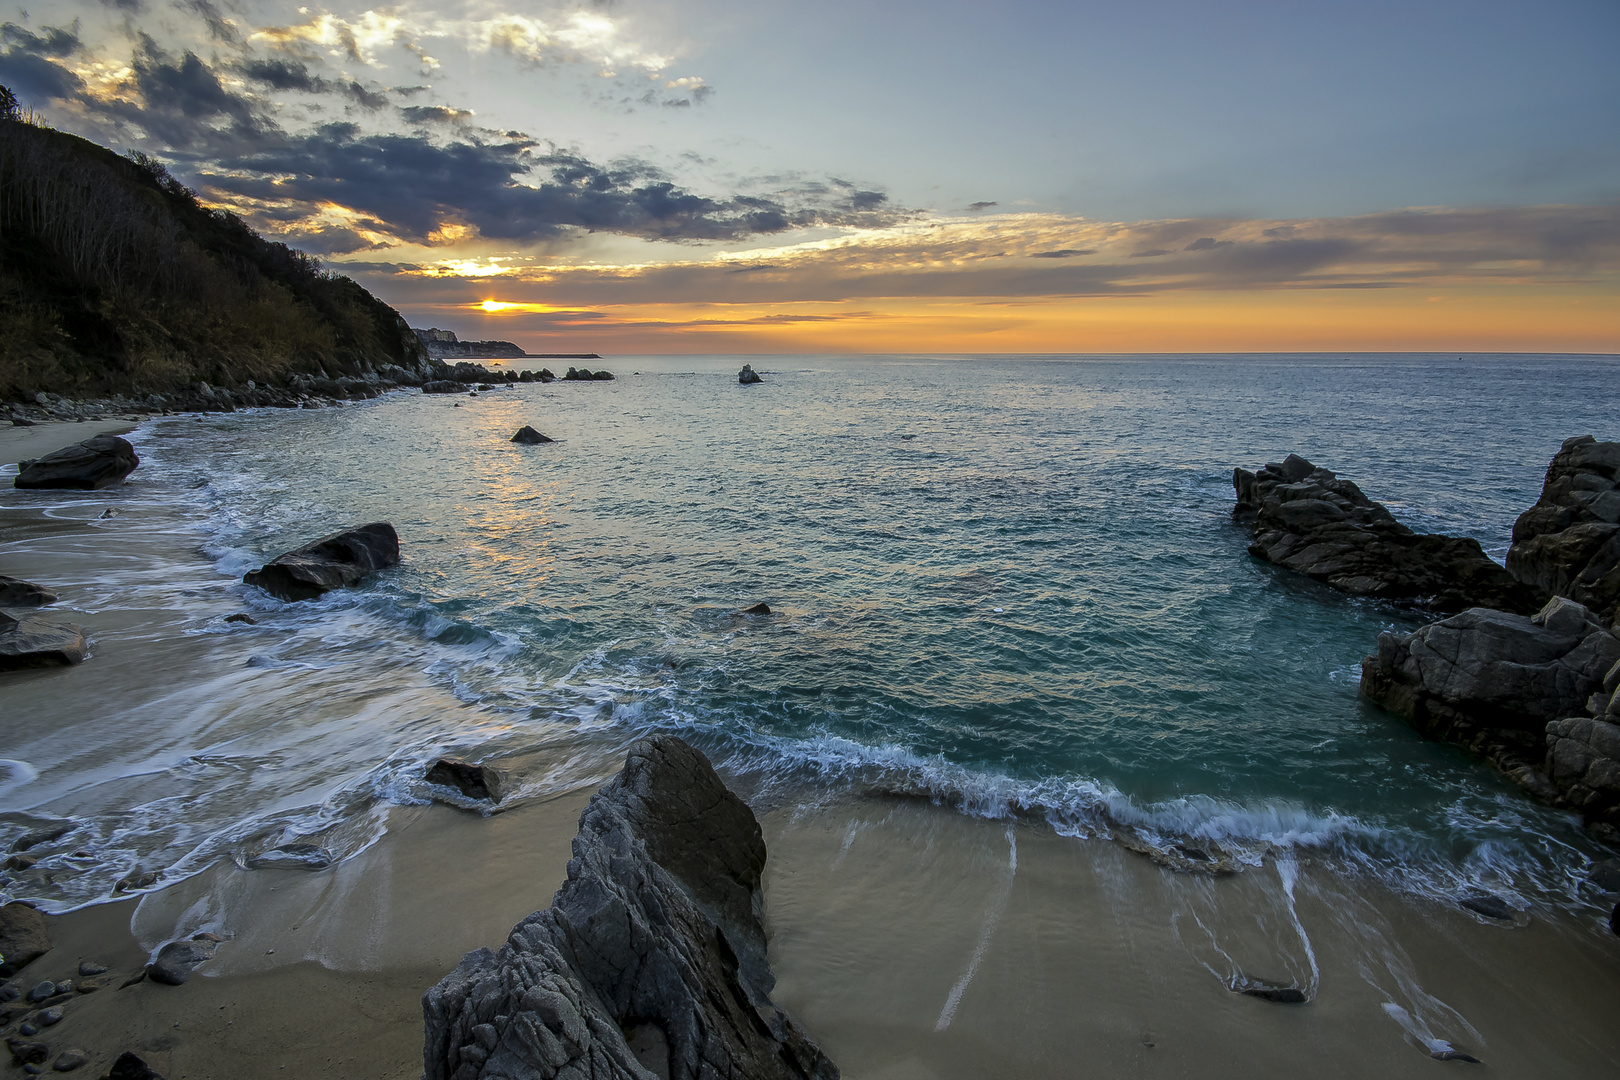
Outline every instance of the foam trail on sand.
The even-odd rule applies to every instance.
[[[987,911],[977,944],[966,969],[949,994],[936,1024],[936,1031],[944,1031],[950,1026],[962,996],[981,962],[1010,897],[1017,870],[1017,847],[1014,826],[1008,824],[1005,835],[1009,845],[1009,857],[1007,874]]]

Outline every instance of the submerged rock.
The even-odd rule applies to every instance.
[[[1535,587],[1576,600],[1610,622],[1620,615],[1620,442],[1599,442],[1591,435],[1568,439],[1550,463],[1538,502],[1517,519],[1506,563],[1509,573]]]
[[[1556,597],[1532,618],[1483,608],[1470,609],[1407,634],[1381,633],[1376,654],[1363,659],[1361,692],[1378,705],[1408,719],[1425,735],[1465,745],[1488,755],[1515,779],[1542,797],[1555,798],[1556,792],[1537,769],[1544,757],[1550,721],[1585,713],[1594,695],[1602,692],[1605,676],[1620,659],[1620,640],[1604,629],[1580,603]]]
[[[771,614],[771,609],[766,603],[762,602],[736,612],[741,615],[767,615]]]
[[[58,623],[37,615],[27,615],[17,618],[0,611],[0,670],[73,665],[82,662],[86,658],[88,646],[82,629],[72,624]]]
[[[295,869],[318,870],[330,867],[335,860],[331,852],[323,847],[309,843],[290,843],[249,857],[244,864],[249,869],[291,868]]]
[[[1511,922],[1515,916],[1513,910],[1502,898],[1492,894],[1465,898],[1459,902],[1462,907],[1475,913],[1496,921]]]
[[[494,769],[485,765],[447,758],[439,758],[427,771],[423,777],[426,782],[457,790],[469,799],[498,802],[501,796],[501,775]]]
[[[1546,600],[1543,590],[1517,580],[1485,554],[1475,539],[1417,533],[1396,521],[1383,505],[1366,497],[1355,484],[1292,453],[1281,464],[1268,464],[1256,473],[1234,469],[1235,516],[1254,520],[1255,539],[1248,549],[1253,555],[1351,594],[1416,603],[1445,613],[1481,606],[1528,614]]]
[[[0,575],[0,607],[14,607],[39,606],[55,603],[58,599],[57,594],[43,586],[4,575]]]
[[[52,945],[44,915],[27,903],[13,902],[0,907],[0,977],[9,977],[51,949]]]
[[[762,383],[763,379],[752,369],[751,365],[745,363],[739,373],[738,379],[739,383],[745,385]]]
[[[351,584],[369,574],[400,562],[398,536],[389,522],[374,522],[332,534],[303,547],[279,556],[261,568],[245,575],[242,580],[284,600],[295,601],[313,598],[331,590]]]
[[[211,933],[200,933],[187,940],[170,942],[162,947],[153,961],[147,965],[146,972],[154,982],[177,986],[184,984],[190,977],[195,968],[213,957],[221,938]]]
[[[760,878],[766,855],[760,828],[746,805],[726,788],[704,757],[679,739],[662,735],[634,744],[622,772],[596,795],[582,815],[566,880],[551,906],[517,925],[500,951],[478,949],[425,995],[425,1080],[565,1077],[598,1080],[647,1080],[648,1076],[836,1080],[838,1069],[769,997],[773,984],[760,917]]]
[[[528,445],[535,445],[554,442],[555,441],[539,432],[531,426],[526,425],[513,435],[510,442]]]
[[[60,449],[28,463],[14,480],[14,487],[28,489],[64,489],[96,490],[119,483],[138,467],[139,459],[129,441],[112,435],[99,435],[82,442]]]

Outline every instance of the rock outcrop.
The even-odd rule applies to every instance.
[[[0,612],[0,670],[73,665],[82,662],[87,654],[87,641],[81,628],[70,624],[59,623],[37,615],[25,615],[19,618]]]
[[[96,490],[122,482],[139,464],[139,459],[130,443],[120,437],[104,434],[58,450],[24,464],[14,481],[14,487],[25,489],[63,489]]]
[[[0,575],[0,607],[16,607],[39,606],[55,603],[58,599],[57,594],[41,585],[4,575]]]
[[[562,377],[563,381],[611,381],[615,378],[612,373],[604,370],[593,372],[588,369],[570,367]]]
[[[1620,659],[1620,641],[1581,604],[1555,597],[1533,618],[1477,607],[1406,634],[1381,633],[1376,654],[1363,659],[1361,692],[1380,706],[1409,719],[1427,736],[1463,744],[1487,755],[1525,787],[1548,799],[1557,794],[1540,774],[1549,722],[1586,714],[1603,689],[1606,676]]]
[[[13,902],[0,907],[0,977],[9,977],[51,949],[52,945],[44,915],[28,904]]]
[[[424,780],[429,783],[456,790],[470,800],[486,800],[492,803],[499,802],[502,794],[502,783],[500,775],[495,769],[484,765],[448,758],[440,758],[424,773]]]
[[[1506,558],[1507,570],[1519,579],[1545,591],[1577,600],[1601,616],[1613,620],[1620,611],[1620,442],[1598,442],[1592,435],[1568,439],[1550,463],[1538,503],[1519,517],[1513,528],[1513,544]]]
[[[601,790],[582,814],[566,881],[550,907],[517,924],[501,950],[478,949],[425,995],[424,1080],[546,1080],[650,1080],[656,1076],[698,1080],[836,1080],[838,1069],[769,997],[775,981],[767,964],[759,885],[766,854],[759,826],[745,804],[726,789],[705,758],[679,739],[662,735],[632,746],[623,772]]]
[[[745,363],[739,373],[738,379],[739,383],[745,385],[762,383],[763,381],[760,376],[752,369],[751,365]]]
[[[335,533],[278,557],[259,569],[245,574],[243,581],[283,600],[294,601],[309,599],[350,584],[369,574],[400,562],[399,542],[396,531],[389,522],[375,522]]]
[[[551,438],[544,435],[531,426],[525,425],[512,436],[510,442],[528,445],[536,445],[554,442]]]
[[[1477,540],[1417,533],[1396,521],[1383,505],[1366,497],[1356,485],[1291,453],[1281,464],[1268,464],[1257,473],[1234,469],[1235,516],[1254,519],[1255,540],[1248,549],[1252,554],[1351,594],[1414,603],[1444,613],[1475,607],[1489,607],[1526,614],[1537,610],[1547,597],[1540,588],[1519,581],[1484,554]]]

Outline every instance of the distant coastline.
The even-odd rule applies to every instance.
[[[412,328],[413,332],[431,358],[441,360],[514,359],[602,359],[599,354],[592,352],[529,353],[515,343],[502,340],[460,340],[454,332],[435,328]]]

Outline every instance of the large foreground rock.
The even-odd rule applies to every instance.
[[[31,906],[23,903],[13,902],[0,907],[0,976],[11,976],[51,949],[52,945],[44,915]]]
[[[74,625],[56,622],[37,615],[25,615],[19,618],[0,612],[0,670],[73,665],[82,662],[87,654],[87,642],[82,629]]]
[[[259,569],[245,574],[243,581],[282,599],[292,601],[308,599],[350,584],[369,574],[400,562],[398,536],[389,522],[374,522],[333,534],[278,557]]]
[[[566,881],[551,906],[517,925],[499,952],[480,948],[425,995],[425,1080],[651,1080],[655,1075],[693,1080],[836,1080],[839,1070],[768,996],[775,982],[766,959],[760,882],[766,854],[759,826],[745,804],[726,789],[705,758],[679,739],[663,736],[636,743],[621,774],[595,795],[581,818]]]
[[[40,585],[0,574],[0,607],[40,606],[54,603],[59,599],[56,593]]]
[[[1513,544],[1506,559],[1507,569],[1519,579],[1541,589],[1579,601],[1602,617],[1613,621],[1620,613],[1620,442],[1598,442],[1592,435],[1567,440],[1548,468],[1540,498],[1534,506],[1518,518],[1513,530]]]
[[[122,482],[140,463],[130,442],[116,436],[103,434],[53,452],[25,464],[14,481],[14,487],[30,489],[70,489],[93,490],[107,487]]]
[[[1363,659],[1361,691],[1377,705],[1410,719],[1421,732],[1439,739],[1460,743],[1486,754],[1526,786],[1550,798],[1553,794],[1536,770],[1545,757],[1548,722],[1587,714],[1603,691],[1605,677],[1620,659],[1620,641],[1580,604],[1556,597],[1532,618],[1484,608],[1470,609],[1407,634],[1381,633],[1376,654]]]
[[[1251,554],[1355,595],[1417,603],[1443,613],[1474,607],[1489,607],[1526,614],[1537,610],[1546,597],[1540,588],[1519,581],[1486,555],[1476,540],[1415,532],[1396,521],[1383,505],[1366,497],[1355,484],[1294,454],[1280,464],[1268,464],[1256,473],[1235,468],[1233,478],[1237,499],[1235,515],[1253,518],[1255,534]]]

